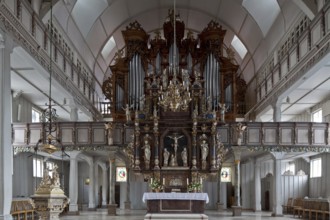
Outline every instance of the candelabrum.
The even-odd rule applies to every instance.
[[[173,78],[171,79],[167,88],[160,87],[159,94],[159,105],[163,107],[164,111],[166,111],[169,109],[174,112],[181,111],[187,111],[190,101],[192,100],[191,97],[189,89],[190,87],[189,85],[190,81],[184,80],[180,81],[177,77],[175,69],[174,68]]]

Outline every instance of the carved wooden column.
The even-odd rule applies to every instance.
[[[135,161],[134,170],[139,170],[137,171],[141,170],[140,165],[140,130],[139,126],[138,119],[135,119],[135,128],[134,135],[135,151]]]
[[[216,117],[212,123],[211,131],[212,141],[211,149],[210,153],[211,159],[211,166],[210,170],[212,171],[216,171],[217,170],[216,165],[216,131],[217,127],[216,129],[217,124]]]
[[[154,165],[155,163],[154,168],[155,170],[159,170],[160,169],[159,164],[159,138],[158,121],[158,117],[154,117],[154,126],[153,130],[154,134]]]
[[[197,118],[193,118],[193,122],[192,135],[192,170],[197,170]]]

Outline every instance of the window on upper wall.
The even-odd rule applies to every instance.
[[[322,114],[322,109],[319,109],[315,111],[312,113],[312,122],[321,122],[323,121]]]
[[[41,177],[39,178],[43,177],[43,160],[39,158],[34,158],[33,161],[33,177]]]
[[[40,117],[41,113],[35,109],[32,109],[32,123],[36,123],[40,122]]]
[[[321,158],[314,158],[316,159],[312,159],[310,163],[310,176],[311,178],[320,177],[322,176],[322,162]]]

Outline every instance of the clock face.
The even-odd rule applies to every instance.
[[[119,182],[126,182],[127,180],[127,172],[126,167],[117,167],[116,170],[116,181]]]

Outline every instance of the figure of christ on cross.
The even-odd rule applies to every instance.
[[[177,166],[177,156],[178,140],[183,137],[184,137],[183,135],[179,136],[178,137],[177,133],[175,133],[171,136],[166,136],[168,137],[173,140],[174,140],[174,144],[173,142],[172,146],[174,149],[174,157],[175,163]]]

